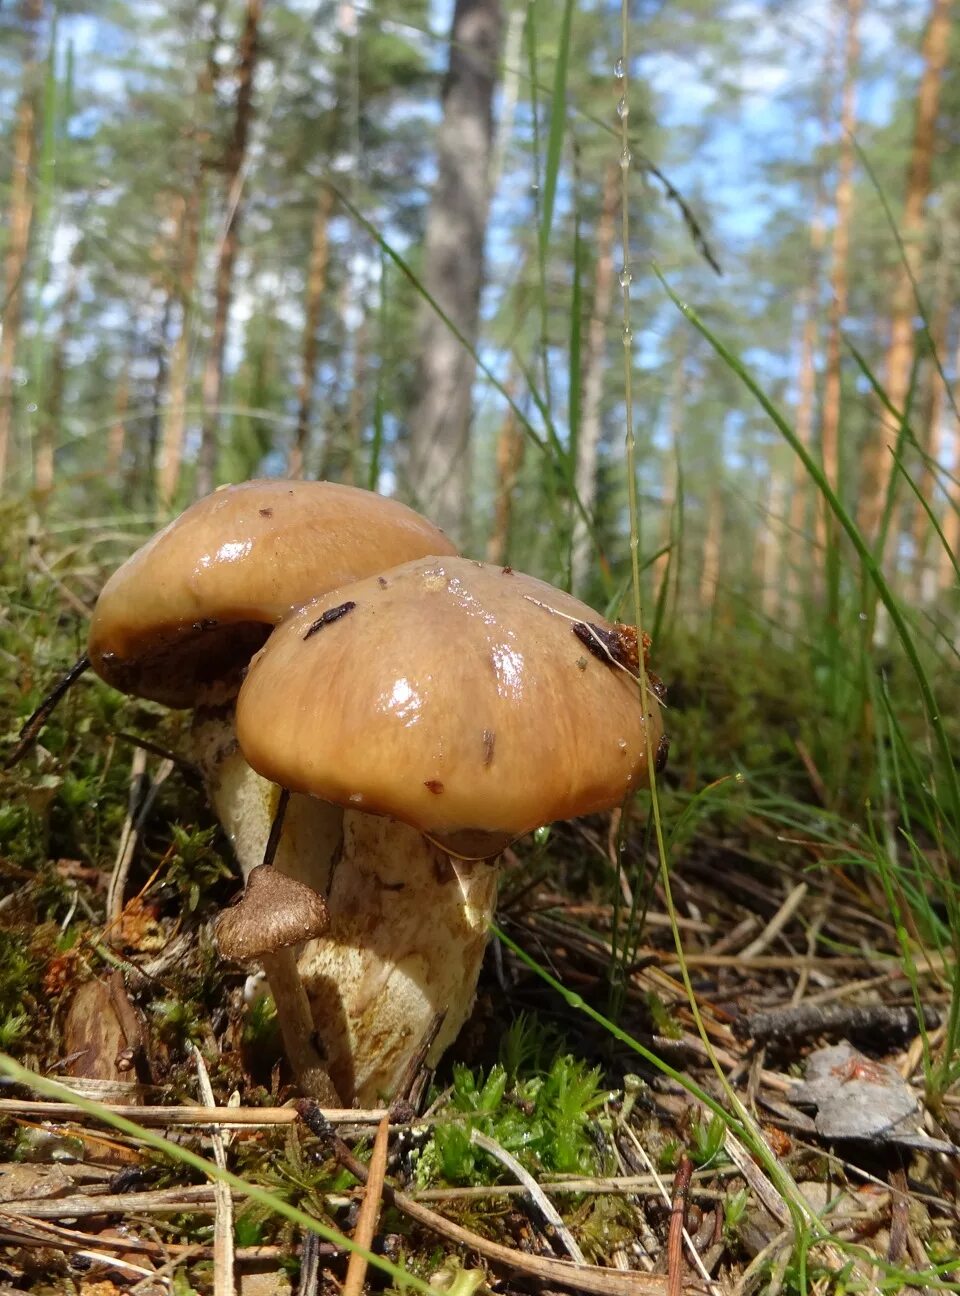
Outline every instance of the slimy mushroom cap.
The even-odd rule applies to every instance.
[[[426,554],[455,552],[442,532],[405,505],[362,489],[325,482],[258,480],[223,488],[195,503],[127,560],[106,583],[97,602],[89,633],[88,655],[95,671],[118,690],[178,707],[192,706],[217,685],[225,698],[235,692],[243,669],[274,626],[293,608],[320,591]]]
[[[254,659],[237,701],[237,730],[241,749],[254,770],[285,787],[364,811],[393,816],[434,838],[451,853],[474,859],[494,855],[511,839],[543,823],[610,808],[647,780],[648,747],[655,752],[662,732],[658,699],[649,691],[643,708],[637,680],[630,669],[629,636],[577,599],[533,577],[457,557],[430,557],[332,591],[289,616]]]

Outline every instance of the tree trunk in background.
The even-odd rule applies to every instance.
[[[162,426],[160,451],[156,471],[158,496],[162,508],[169,509],[175,499],[179,484],[186,427],[186,408],[189,380],[191,336],[197,264],[198,260],[202,195],[202,170],[198,167],[196,182],[183,199],[178,227],[179,271],[176,291],[180,312],[180,327],[170,357],[168,395]]]
[[[930,186],[942,76],[950,45],[951,0],[933,0],[922,47],[923,69],[918,95],[914,136],[907,178],[906,195],[900,233],[905,244],[906,264],[898,263],[894,292],[890,334],[884,369],[884,389],[893,409],[903,414],[908,396],[914,352],[914,318],[916,311],[912,278],[916,280],[922,262],[924,210]],[[899,431],[885,416],[880,419],[863,451],[863,480],[859,523],[868,541],[877,540],[893,467],[890,449]],[[895,536],[897,528],[891,524],[888,536]]]
[[[762,540],[758,566],[758,573],[761,590],[760,600],[763,613],[772,626],[776,626],[782,618],[782,582],[787,549],[784,543],[785,534],[789,545],[790,534],[785,531],[784,509],[787,497],[786,476],[773,463],[771,467],[767,497],[764,503],[766,515],[761,524],[760,533]]]
[[[136,451],[131,462],[128,477],[127,490],[131,498],[142,486],[145,504],[152,509],[157,499],[157,485],[154,467],[158,458],[161,433],[161,413],[167,400],[169,369],[168,363],[170,326],[175,298],[173,291],[165,295],[154,332],[154,340],[150,354],[154,364],[154,374],[151,397],[149,402],[150,416],[147,422],[145,441],[138,439]]]
[[[800,343],[798,398],[795,420],[797,437],[806,449],[812,450],[816,403],[816,357],[818,342],[818,291],[822,269],[821,260],[825,239],[825,228],[822,209],[822,194],[819,187],[811,225],[810,248],[810,277],[801,294],[800,303],[802,323]],[[795,458],[787,526],[789,550],[785,557],[783,613],[789,624],[795,625],[799,622],[802,591],[801,574],[810,575],[809,546],[804,541],[809,519],[810,480],[801,461]]]
[[[823,169],[818,167],[814,190],[808,251],[808,278],[801,291],[799,305],[801,324],[797,403],[795,426],[798,439],[806,449],[813,451],[817,396],[816,360],[819,342],[819,312],[826,232],[825,214],[826,196]],[[803,589],[801,577],[805,577],[809,587],[814,565],[810,562],[811,549],[806,539],[810,517],[811,483],[802,462],[795,456],[787,529],[789,550],[785,557],[784,592],[781,607],[788,624],[799,624]],[[820,106],[820,140],[826,144],[832,125],[835,39],[830,38],[825,56]],[[839,19],[836,7],[832,12]]]
[[[850,229],[853,203],[854,135],[856,128],[856,82],[859,58],[859,22],[862,0],[848,0],[838,164],[835,197],[835,221],[831,254],[831,298],[829,307],[821,439],[823,469],[828,482],[837,492],[840,478],[840,452],[839,441],[841,390],[842,325],[847,313],[849,296],[848,272]],[[817,540],[823,558],[834,534],[835,521],[822,497],[817,495]]]
[[[259,26],[263,0],[246,0],[245,22],[238,46],[236,102],[232,134],[225,155],[226,191],[226,213],[215,282],[215,307],[213,327],[202,380],[202,430],[196,477],[195,494],[200,497],[211,492],[215,486],[225,350],[242,211],[242,194],[246,157],[253,112],[253,90],[259,47]]]
[[[443,119],[438,136],[438,172],[427,221],[423,273],[424,288],[472,347],[476,343],[483,272],[483,253],[489,206],[489,172],[493,139],[492,105],[502,24],[500,0],[456,0],[450,39],[449,66],[442,93]],[[418,371],[418,400],[411,414],[407,489],[419,505],[457,542],[464,540],[469,514],[471,390],[475,371],[474,359],[426,300],[421,307]]]
[[[941,461],[946,392],[932,354],[925,362],[920,425],[916,430],[924,454],[915,481],[921,498],[931,505],[936,505],[937,487],[933,465]],[[935,584],[926,562],[932,527],[925,511],[911,494],[909,505],[913,512],[911,528],[912,543],[910,591],[915,594],[923,590],[923,602],[928,603],[934,594]],[[950,262],[944,256],[938,276],[941,282],[930,326],[931,341],[942,364],[945,357],[950,308],[953,304],[953,277]]]
[[[517,417],[512,406],[508,406],[497,437],[495,452],[495,470],[496,476],[493,526],[486,546],[486,558],[488,562],[503,565],[508,561],[512,528],[514,494],[525,455],[526,443],[524,431],[519,427]],[[507,387],[513,396],[515,383],[511,382]]]
[[[120,474],[126,442],[126,418],[129,402],[129,377],[126,365],[121,372],[118,382],[115,403],[114,419],[109,429],[107,439],[107,452],[104,473],[108,485],[117,489],[121,488]]]
[[[15,364],[22,322],[23,297],[34,203],[34,172],[39,94],[38,36],[37,29],[43,14],[43,0],[21,0],[18,19],[27,31],[27,46],[24,54],[23,73],[13,132],[9,206],[7,217],[7,243],[4,267],[3,293],[0,305],[2,328],[0,335],[0,491],[5,487],[13,429]]]
[[[287,475],[297,479],[303,476],[310,435],[318,345],[317,335],[323,298],[325,293],[329,255],[328,225],[333,205],[333,191],[325,185],[320,185],[318,192],[312,227],[311,248],[304,307],[304,326],[299,383],[297,393],[298,409],[295,439],[288,456]]]
[[[582,365],[582,408],[575,469],[575,488],[580,504],[591,519],[595,510],[597,486],[597,463],[601,426],[601,410],[606,351],[607,329],[612,304],[614,279],[613,252],[616,214],[619,206],[621,167],[617,163],[608,165],[604,178],[601,209],[597,229],[596,265],[594,295]],[[574,518],[571,573],[573,592],[586,590],[593,553],[593,543],[587,524],[578,510]]]
[[[668,441],[663,472],[662,505],[664,512],[660,543],[663,552],[658,554],[652,566],[653,585],[658,603],[667,596],[662,590],[663,583],[672,571],[674,575],[674,591],[678,588],[680,548],[680,534],[675,532],[680,457],[679,450],[684,422],[685,403],[688,395],[687,358],[688,336],[685,330],[680,332],[677,353],[673,356],[668,416]]]
[[[957,469],[960,459],[960,429],[955,416],[951,419],[953,478],[947,485],[948,500],[942,523],[945,544],[937,542],[938,556],[937,582],[940,590],[947,591],[956,588],[957,579],[951,558],[960,555],[960,474]],[[953,372],[955,376],[960,374],[960,340],[955,351]],[[960,404],[960,381],[954,379],[954,401]]]
[[[704,544],[699,591],[700,599],[700,608],[705,620],[711,620],[716,600],[719,581],[721,554],[723,521],[723,503],[720,490],[715,487],[710,494],[707,515],[707,528]]]
[[[954,482],[949,485],[949,500],[942,526],[945,544],[938,543],[938,582],[940,590],[948,591],[956,588],[957,580],[951,557],[960,554],[960,484]],[[960,456],[960,431],[954,423],[953,434],[953,442],[955,463]]]
[[[347,432],[342,479],[345,484],[354,485],[359,477],[363,442],[366,377],[369,355],[369,332],[368,317],[365,312],[359,322],[352,339],[353,369],[347,416]]]
[[[45,399],[40,416],[34,466],[34,488],[38,509],[42,512],[54,488],[55,480],[55,448],[62,415],[66,375],[66,355],[78,293],[80,272],[77,263],[71,263],[61,308],[61,320],[52,349],[46,384]]]

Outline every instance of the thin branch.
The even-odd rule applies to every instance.
[[[471,1141],[505,1166],[526,1189],[546,1222],[553,1229],[567,1251],[576,1264],[583,1265],[587,1263],[582,1251],[560,1215],[536,1180],[521,1164],[518,1160],[498,1143],[474,1128],[471,1132]]]
[[[390,1129],[390,1115],[385,1115],[378,1128],[370,1159],[364,1197],[354,1232],[354,1241],[367,1252],[371,1249],[379,1215],[386,1168]],[[362,1296],[367,1267],[366,1256],[355,1250],[350,1257],[341,1296]]]

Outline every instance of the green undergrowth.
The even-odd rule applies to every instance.
[[[441,1110],[450,1119],[438,1125],[417,1161],[416,1178],[424,1187],[438,1178],[449,1184],[494,1183],[504,1178],[504,1167],[470,1140],[474,1130],[494,1140],[533,1173],[611,1173],[611,1167],[603,1163],[591,1125],[612,1095],[602,1085],[600,1067],[590,1067],[555,1044],[552,1057],[542,1058],[547,1038],[541,1026],[522,1015],[507,1030],[501,1050],[501,1060],[483,1073],[459,1064],[453,1068],[452,1083]]]

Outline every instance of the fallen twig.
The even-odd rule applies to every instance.
[[[586,1265],[586,1259],[569,1229],[536,1180],[508,1151],[479,1131],[475,1129],[471,1131],[471,1141],[505,1166],[526,1189],[546,1222],[550,1225],[575,1263],[579,1265]]]
[[[387,1114],[379,1124],[371,1155],[364,1197],[358,1216],[354,1232],[354,1241],[367,1252],[371,1248],[378,1218],[385,1177],[390,1129],[390,1120]],[[367,1257],[359,1252],[351,1252],[341,1296],[361,1296],[367,1271]]]
[[[667,1248],[668,1296],[680,1296],[683,1284],[683,1248],[686,1220],[687,1195],[693,1170],[693,1163],[689,1156],[683,1155],[681,1159],[674,1180]]]
[[[233,1224],[233,1199],[230,1187],[224,1180],[217,1180],[214,1185],[214,1296],[235,1296]],[[199,1091],[205,1106],[216,1110],[216,1102],[202,1055],[197,1045],[191,1045],[197,1071]],[[227,1168],[225,1133],[219,1128],[211,1130],[210,1139],[216,1164],[224,1172]]]
[[[101,1104],[108,1113],[125,1117],[145,1126],[220,1126],[226,1128],[282,1125],[295,1123],[299,1118],[294,1106],[256,1108],[246,1107],[213,1110],[200,1106],[148,1106]],[[68,1102],[8,1099],[0,1099],[0,1115],[19,1116],[27,1118],[43,1118],[56,1121],[74,1120],[79,1116],[86,1116],[86,1112]],[[389,1111],[383,1108],[375,1109],[325,1108],[322,1115],[333,1125],[377,1125]]]
[[[835,1004],[827,1006],[811,1003],[757,1011],[738,1017],[733,1023],[733,1031],[739,1040],[751,1039],[757,1043],[798,1037],[864,1035],[887,1042],[892,1037],[909,1038],[918,1030],[917,1010],[912,1006],[890,1006],[883,1004]],[[940,1024],[942,1014],[933,1007],[923,1006],[924,1025],[929,1031]]]
[[[13,1200],[0,1204],[0,1215],[26,1219],[75,1219],[120,1213],[137,1214],[167,1214],[212,1209],[215,1201],[213,1184],[200,1184],[142,1192],[102,1194],[90,1191],[83,1194],[56,1198]]]

